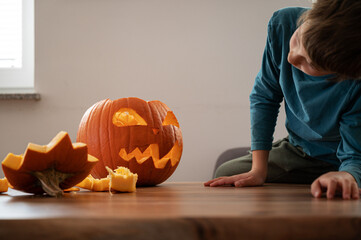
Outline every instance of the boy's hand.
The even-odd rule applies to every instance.
[[[342,199],[359,199],[360,191],[358,187],[357,183],[353,176],[349,173],[344,171],[340,171],[338,172],[329,172],[322,175],[313,182],[311,186],[311,192],[314,197],[321,198],[322,192],[326,191],[326,196],[328,200],[334,198],[337,193],[342,195]]]
[[[204,182],[204,186],[208,186],[213,187],[227,185],[234,185],[235,187],[256,186],[263,185],[267,176],[267,164],[269,152],[268,150],[256,150],[252,152],[252,168],[249,172],[231,176],[227,177],[222,177],[216,178],[205,183]]]
[[[217,187],[217,186],[230,185],[234,185],[235,187],[256,186],[263,185],[265,181],[266,176],[262,171],[258,171],[252,170],[246,173],[235,175],[227,177],[221,177],[213,179],[205,183],[204,182],[204,186]]]

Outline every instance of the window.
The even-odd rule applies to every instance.
[[[34,0],[0,0],[0,89],[30,89],[34,88]]]

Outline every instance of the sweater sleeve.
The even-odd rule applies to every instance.
[[[264,51],[261,69],[256,77],[254,85],[250,95],[251,138],[251,150],[270,150],[272,147],[273,135],[281,102],[283,101],[283,96],[279,81],[280,72],[278,67],[273,58],[275,51],[282,51],[278,48],[279,44],[275,43],[277,39],[273,39],[273,36],[277,36],[276,29],[272,26],[272,17],[268,25],[268,35],[266,45]]]
[[[354,88],[353,94],[351,96],[351,106],[342,116],[340,122],[340,130],[341,140],[339,146],[337,150],[337,156],[341,163],[339,167],[339,171],[344,171],[348,172],[355,178],[357,182],[359,187],[361,187],[361,98],[359,97],[361,93],[360,84]]]

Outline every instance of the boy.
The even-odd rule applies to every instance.
[[[268,23],[268,36],[261,69],[257,76],[250,96],[251,116],[251,154],[222,164],[216,171],[216,178],[205,183],[205,186],[233,185],[237,187],[262,185],[264,182],[311,183],[311,194],[318,199],[324,191],[328,199],[334,198],[337,193],[342,194],[343,199],[358,199],[361,182],[361,81],[357,81],[361,78],[361,1],[349,0],[318,0],[310,10],[302,8],[287,8],[276,11]],[[289,136],[272,144],[274,129],[281,101],[285,101],[286,125]]]

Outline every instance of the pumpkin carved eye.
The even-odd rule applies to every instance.
[[[162,124],[163,125],[173,125],[179,128],[179,124],[173,112],[172,111],[168,111],[166,116]]]
[[[137,113],[132,109],[128,108],[121,108],[114,114],[112,120],[113,124],[119,127],[130,126],[134,126],[139,125],[146,126],[147,124],[143,118]]]

